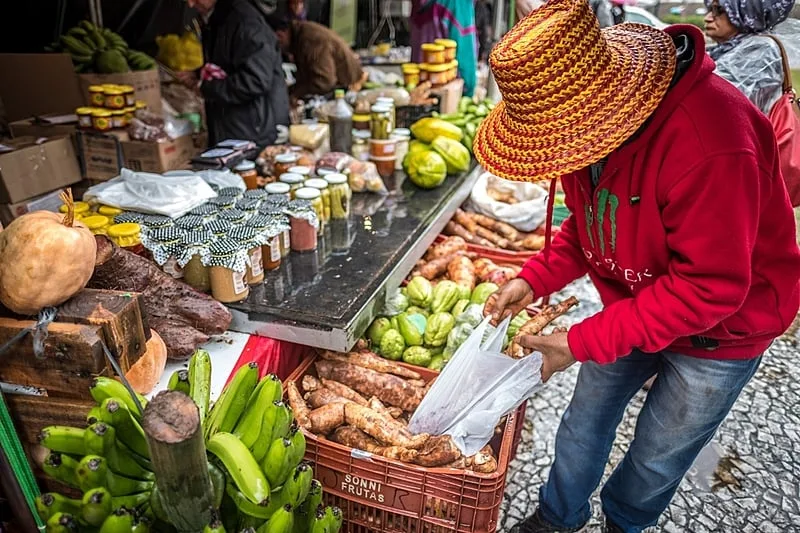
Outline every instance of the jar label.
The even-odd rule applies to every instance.
[[[232,271],[233,285],[234,293],[238,295],[244,293],[248,288],[245,282],[245,272],[238,272]]]
[[[258,247],[252,249],[250,253],[251,268],[251,272],[253,277],[257,277],[264,273],[263,264],[262,253],[262,249],[259,245]]]
[[[289,249],[290,247],[290,232],[288,231],[284,231],[283,234],[283,245],[285,249]]]
[[[170,256],[163,266],[162,268],[164,272],[168,274],[174,278],[179,279],[183,278],[184,274],[183,269],[177,262],[177,260],[174,256]]]
[[[274,263],[280,260],[281,258],[280,245],[280,241],[278,235],[272,239],[270,246],[270,262]]]

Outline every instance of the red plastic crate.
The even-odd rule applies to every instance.
[[[539,252],[533,251],[514,251],[504,250],[497,248],[490,248],[469,243],[467,243],[467,250],[478,254],[480,257],[489,259],[498,264],[508,264],[517,266],[521,266]],[[440,233],[435,239],[434,244],[441,242],[448,237]]]
[[[507,468],[518,439],[519,411],[509,415],[502,433],[495,436],[491,444],[498,458],[498,470],[490,475],[454,469],[421,467],[372,455],[365,456],[353,449],[307,433],[307,448],[305,459],[314,465],[315,477],[323,484],[326,504],[339,506],[344,513],[345,523],[344,531],[351,532],[419,533],[470,532],[496,532],[498,515],[505,489]],[[314,363],[316,356],[306,359],[288,379],[299,383],[305,374],[315,374]],[[438,372],[410,366],[428,380],[432,379]]]

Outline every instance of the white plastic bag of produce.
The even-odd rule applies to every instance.
[[[521,231],[528,232],[535,230],[544,223],[546,216],[547,191],[541,187],[532,183],[513,182],[501,179],[489,173],[485,172],[480,176],[472,190],[469,202],[470,210],[510,224]]]
[[[522,359],[513,359],[501,352],[510,319],[503,321],[497,329],[491,327],[487,316],[459,348],[445,367],[415,412],[409,424],[409,430],[415,433],[428,433],[434,435],[448,434],[465,457],[475,454],[491,440],[496,425],[503,416],[511,412],[532,395],[541,384],[542,355],[536,352]]]
[[[164,175],[133,171],[123,168],[119,176],[111,180],[89,188],[84,195],[84,199],[96,199],[99,203],[123,209],[175,217],[181,216],[210,199],[217,196],[213,189],[197,174],[183,175]]]

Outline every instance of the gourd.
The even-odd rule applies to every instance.
[[[61,304],[76,294],[86,286],[94,271],[96,252],[96,240],[86,226],[74,219],[74,203],[70,189],[60,197],[67,207],[67,212],[62,214],[45,211],[38,211],[26,214],[13,221],[0,235],[0,302],[10,310],[21,315],[34,315],[44,308]]]

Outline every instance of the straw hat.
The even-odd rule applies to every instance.
[[[477,132],[473,147],[476,158],[486,170],[502,178],[519,181],[537,181],[555,178],[579,170],[603,159],[627,140],[656,109],[669,87],[676,65],[676,52],[671,37],[662,31],[641,24],[624,24],[601,30],[586,0],[551,0],[521,21],[495,46],[490,56],[490,65],[504,99],[483,122]]]

